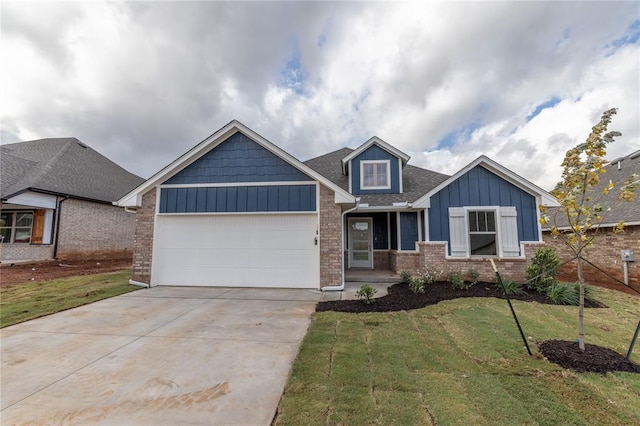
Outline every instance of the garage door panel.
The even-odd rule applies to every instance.
[[[311,288],[319,288],[319,248],[315,242],[317,235],[317,214],[285,214],[281,215],[195,215],[156,216],[152,270],[152,284],[157,285],[182,285]]]

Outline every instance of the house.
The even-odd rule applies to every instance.
[[[1,170],[0,189],[1,206],[0,215],[0,258],[2,262],[21,260],[126,258],[132,256],[135,215],[111,204],[145,180],[130,173],[75,138],[55,138],[0,145]]]
[[[414,271],[428,267],[444,271],[477,271],[483,279],[494,279],[488,260],[494,258],[506,276],[523,276],[527,259],[542,242],[537,204],[557,205],[557,201],[546,192],[483,155],[451,177],[407,164],[409,156],[375,136],[355,149],[341,149],[305,162],[300,161],[237,121],[232,121],[170,164],[118,201],[118,205],[137,210],[132,283],[154,285],[299,287],[329,290],[342,290],[346,269],[357,268],[403,270]]]
[[[601,199],[602,204],[612,207],[609,212],[605,212],[602,225],[595,240],[596,244],[585,251],[585,258],[603,271],[597,269],[590,265],[585,265],[585,277],[588,282],[612,282],[610,276],[624,282],[624,266],[621,254],[622,250],[632,250],[635,256],[635,261],[627,263],[629,284],[640,291],[640,196],[638,192],[632,202],[617,201],[619,185],[633,174],[640,176],[640,151],[636,151],[628,155],[614,160],[605,166],[605,174],[601,176],[599,185],[593,189],[594,199],[600,198],[604,188],[610,181],[618,186]],[[543,229],[543,239],[549,245],[555,247],[558,254],[563,261],[568,261],[575,256],[561,239],[554,237],[548,229]],[[567,280],[577,280],[577,260],[561,266],[560,277]],[[568,229],[567,219],[556,213],[554,209],[550,209],[548,213],[551,220],[551,225],[555,225],[560,230]],[[614,227],[621,221],[625,223],[624,232],[620,233],[613,233]]]

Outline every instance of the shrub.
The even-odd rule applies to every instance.
[[[522,284],[512,280],[502,280],[502,286],[498,283],[495,284],[495,287],[499,289],[502,293],[510,296],[515,294],[516,296],[526,294],[523,288]]]
[[[441,277],[443,273],[443,271],[437,271],[433,269],[428,269],[428,267],[422,275],[422,279],[425,285],[433,284],[434,283],[441,279]]]
[[[416,294],[420,293],[420,294],[425,292],[425,282],[422,277],[418,276],[416,277],[411,277],[409,281],[408,285],[411,291]]]
[[[470,286],[477,284],[479,278],[479,274],[476,269],[471,268],[468,272],[471,284]]]
[[[358,299],[362,301],[366,304],[371,304],[375,302],[374,296],[378,291],[366,283],[357,290],[355,294]]]
[[[465,282],[457,272],[450,272],[448,275],[448,280],[451,284],[453,290],[459,290],[463,289],[465,290],[469,288],[470,286],[465,283]]]
[[[540,293],[547,293],[551,286],[557,283],[556,277],[558,268],[561,262],[554,249],[550,247],[543,247],[536,250],[535,255],[531,262],[526,269],[527,288]]]
[[[595,300],[595,288],[585,283],[584,286],[584,297],[586,301],[589,301],[594,302]],[[572,285],[574,285],[574,291],[575,291],[578,298],[579,300],[579,282],[576,282]]]
[[[556,282],[549,287],[547,292],[547,296],[556,304],[563,305],[567,305],[578,306],[579,302],[579,287],[577,288],[575,284],[570,284],[560,283]],[[578,289],[576,292],[576,288]]]
[[[411,279],[412,278],[410,273],[408,271],[404,270],[400,273],[401,282],[405,284],[409,284]]]

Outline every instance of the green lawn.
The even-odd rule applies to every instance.
[[[577,337],[577,308],[515,301],[514,306],[535,356],[528,357],[505,300],[481,298],[447,301],[415,311],[373,314],[315,313],[279,405],[275,425],[321,424],[342,425],[403,425],[426,424],[451,425],[588,425],[623,425],[640,424],[640,374],[618,373],[604,375],[570,372],[545,361],[537,352],[535,342],[553,338],[572,340]],[[609,347],[625,355],[640,315],[640,298],[602,288],[596,297],[610,307],[605,309],[587,309],[585,315],[587,342]],[[640,364],[640,343],[635,349],[632,360]]]
[[[4,288],[0,288],[0,328],[35,318],[79,306],[139,289],[138,287],[128,284],[131,272],[129,269],[123,271],[101,274],[78,276],[41,282],[31,282]]]

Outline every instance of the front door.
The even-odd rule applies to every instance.
[[[373,268],[372,243],[372,218],[348,218],[349,254],[349,268]]]

